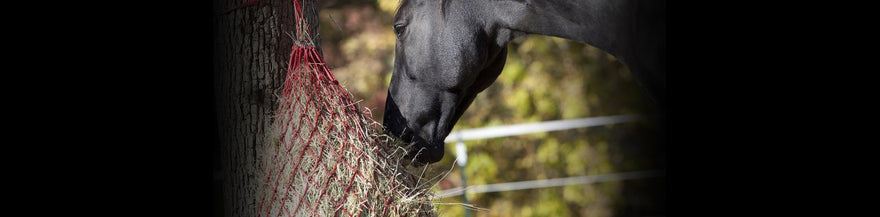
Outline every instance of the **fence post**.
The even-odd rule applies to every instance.
[[[459,136],[459,140],[456,144],[456,155],[457,159],[456,160],[460,170],[462,182],[462,200],[464,204],[469,204],[468,200],[466,195],[467,183],[465,172],[465,166],[467,161],[467,157],[466,146]],[[465,205],[464,207],[465,217],[470,217],[470,210]]]

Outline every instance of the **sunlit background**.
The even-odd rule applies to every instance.
[[[612,56],[593,47],[564,39],[544,36],[525,36],[510,43],[507,64],[495,84],[479,95],[457,124],[454,130],[554,120],[625,114],[647,114],[653,109],[627,68]],[[464,171],[468,185],[475,185],[637,171],[665,169],[665,149],[654,144],[660,137],[651,136],[658,130],[648,121],[612,125],[467,142],[468,160]],[[320,10],[322,46],[325,58],[336,77],[372,112],[374,120],[381,121],[394,58],[395,39],[390,25],[399,0],[362,0],[358,1],[330,1]],[[470,204],[486,210],[470,210],[472,216],[650,216],[665,215],[665,177],[544,188],[475,194],[466,194]],[[446,144],[446,156],[434,168],[453,171],[435,187],[437,191],[458,187],[462,184],[459,168],[455,165],[455,144]],[[461,196],[435,200],[441,216],[465,216],[464,207],[453,204],[462,202]]]

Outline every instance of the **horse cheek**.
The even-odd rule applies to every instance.
[[[477,80],[473,85],[475,88],[475,93],[481,92],[490,86],[497,78],[503,70],[506,62],[506,58],[507,48],[505,47],[497,54],[494,57],[484,69],[479,73]]]

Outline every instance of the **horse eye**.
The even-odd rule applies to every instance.
[[[399,39],[401,35],[404,32],[405,28],[405,24],[395,24],[393,27],[395,34]]]

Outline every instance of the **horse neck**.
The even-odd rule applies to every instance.
[[[660,41],[665,42],[665,1],[661,0],[500,0],[487,2],[486,9],[495,20],[489,22],[496,31],[498,44],[505,44],[518,35],[527,34],[537,34],[561,37],[592,45],[612,54],[621,60],[642,58],[632,56],[659,46]]]

